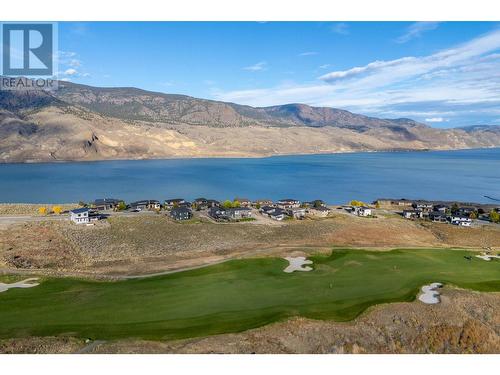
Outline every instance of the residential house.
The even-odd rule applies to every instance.
[[[421,210],[411,209],[406,209],[402,211],[402,216],[407,219],[419,219],[423,218],[423,213]]]
[[[313,207],[309,208],[308,212],[312,215],[321,217],[325,217],[328,216],[331,210],[329,208],[322,206],[318,207]]]
[[[358,216],[364,217],[371,216],[372,214],[372,209],[365,206],[354,206],[353,209],[353,213]]]
[[[273,212],[278,208],[273,206],[267,205],[263,205],[259,210],[262,214],[267,215],[268,215]]]
[[[434,204],[433,210],[434,212],[438,212],[442,214],[446,214],[446,213],[449,208],[447,205],[439,204],[435,205]]]
[[[86,224],[90,222],[89,214],[90,210],[89,208],[77,208],[79,209],[70,210],[70,220],[76,224]]]
[[[414,209],[419,210],[423,213],[428,213],[433,211],[434,207],[435,206],[431,203],[422,201],[417,201],[413,203],[412,206]]]
[[[183,198],[176,198],[174,199],[168,199],[164,201],[164,207],[167,209],[171,209],[175,207],[179,207],[180,206],[186,202]]]
[[[233,199],[241,204],[240,205],[240,206],[245,207],[250,207],[252,203],[248,198],[237,197]]]
[[[208,215],[217,221],[225,221],[229,220],[229,218],[227,214],[227,210],[223,207],[217,206],[213,206],[215,207],[210,207],[208,210]]]
[[[307,208],[316,207],[326,207],[326,205],[324,201],[318,199],[308,202],[304,202],[303,201],[302,206]]]
[[[280,221],[284,219],[286,216],[286,211],[278,207],[270,206],[263,206],[259,211],[264,215],[265,215],[274,220]]]
[[[234,220],[238,220],[252,217],[252,212],[251,208],[247,207],[239,207],[237,208],[231,208],[227,209],[226,214],[228,217]]]
[[[101,199],[97,199],[90,205],[94,208],[101,211],[113,209],[114,209],[124,200],[118,199],[108,198],[105,198]]]
[[[287,215],[296,219],[303,219],[306,215],[306,209],[304,208],[299,207],[295,208],[291,208],[287,209],[286,210]]]
[[[206,209],[209,207],[208,204],[208,200],[205,198],[196,198],[193,202],[193,208],[195,208],[198,210]]]
[[[160,202],[156,200],[141,200],[143,201],[139,201],[133,202],[129,204],[129,208],[133,210],[160,210],[161,206]]]
[[[181,221],[183,220],[187,220],[191,219],[193,215],[191,209],[187,207],[175,207],[170,210],[170,215],[173,219]]]
[[[72,210],[69,211],[70,215],[70,220],[76,224],[87,224],[93,221],[96,221],[100,219],[100,217],[99,213],[95,210],[88,208],[80,208]]]
[[[285,219],[286,215],[284,210],[280,208],[275,208],[275,210],[274,210],[268,214],[269,218],[273,219],[274,220],[281,221]]]
[[[429,219],[434,222],[447,222],[447,217],[445,213],[438,211],[434,211],[429,214]]]
[[[413,202],[410,200],[404,199],[395,199],[379,198],[381,199],[377,199],[374,203],[381,207],[389,207],[393,206],[408,207],[412,206]]]
[[[449,218],[450,222],[454,225],[465,226],[471,226],[472,222],[472,219],[468,216],[457,214],[452,214]]]
[[[216,200],[212,199],[208,199],[207,201],[207,205],[210,209],[210,207],[215,207],[220,206],[220,202]]]
[[[476,212],[476,208],[474,207],[459,207],[455,214],[457,214],[461,216],[465,216],[470,217],[470,215],[475,212]]]
[[[273,205],[273,201],[268,199],[261,199],[253,202],[252,205],[255,207],[271,206]]]
[[[282,199],[277,202],[277,206],[280,208],[285,209],[297,208],[300,207],[301,202],[297,200],[293,199]]]

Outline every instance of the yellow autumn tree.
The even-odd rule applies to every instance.
[[[52,208],[52,212],[53,212],[58,215],[61,214],[62,210],[62,207],[60,206],[53,206]]]
[[[45,207],[39,207],[38,211],[40,215],[46,215],[47,213],[47,208]]]

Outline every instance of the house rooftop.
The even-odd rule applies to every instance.
[[[184,213],[191,212],[191,209],[187,208],[189,207],[181,206],[183,207],[174,208],[169,212],[174,213]]]
[[[72,213],[77,214],[86,212],[90,211],[90,209],[85,207],[83,208],[79,208],[71,210],[69,211]]]

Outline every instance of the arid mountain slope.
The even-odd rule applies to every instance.
[[[297,104],[258,108],[195,98],[187,96],[156,93],[133,88],[99,88],[60,82],[59,90],[53,93],[32,91],[0,91],[0,162],[30,162],[66,160],[140,159],[178,157],[228,157],[233,156],[252,157],[285,154],[299,154],[360,151],[450,149],[500,146],[500,127],[474,126],[462,129],[442,130],[432,128],[409,119],[381,119],[359,115],[333,108],[320,108]]]

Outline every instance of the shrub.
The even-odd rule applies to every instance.
[[[367,206],[364,202],[356,200],[351,200],[350,205],[353,206]]]
[[[495,223],[500,223],[500,213],[499,213],[495,211],[491,211],[489,217],[490,215],[490,220]]]

